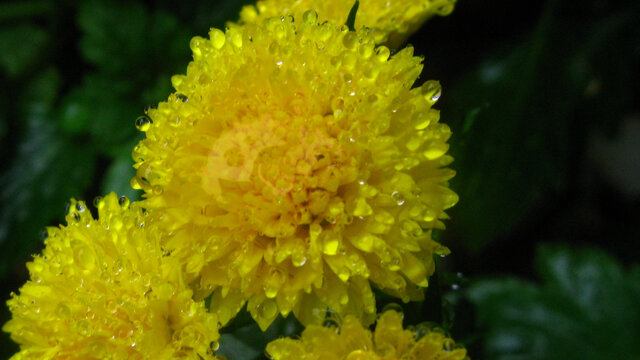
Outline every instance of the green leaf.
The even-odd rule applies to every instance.
[[[222,355],[231,360],[241,359],[246,360],[266,359],[264,353],[267,344],[272,341],[280,337],[298,334],[302,331],[302,326],[292,315],[285,318],[279,316],[264,333],[255,322],[251,321],[251,324],[236,328],[231,326],[233,332],[221,334],[220,343],[220,349],[216,351],[216,355]],[[246,315],[246,311],[242,310],[239,317]]]
[[[21,114],[26,124],[26,129],[20,140],[17,152],[7,171],[0,178],[0,244],[0,274],[4,272],[16,262],[22,260],[35,246],[40,239],[39,235],[45,226],[52,225],[52,221],[63,217],[64,203],[71,197],[81,197],[84,191],[91,183],[94,166],[93,150],[86,144],[74,143],[63,137],[55,122],[51,121],[53,106],[60,83],[60,77],[56,70],[50,68],[35,78],[22,96]]]
[[[568,25],[557,8],[561,0],[547,1],[546,8],[534,31],[522,42],[517,45],[500,49],[457,83],[443,109],[450,112],[446,115],[452,129],[451,152],[456,161],[452,165],[457,171],[457,175],[452,181],[452,188],[460,194],[460,202],[451,211],[451,217],[456,220],[452,225],[461,236],[463,245],[472,253],[477,253],[496,238],[509,234],[533,208],[555,194],[565,191],[571,175],[572,148],[579,145],[576,141],[590,124],[601,120],[588,121],[582,116],[578,128],[575,121],[585,100],[585,90],[589,84],[590,72],[585,69],[584,44],[591,42],[590,38],[581,33],[581,27]],[[567,38],[556,36],[560,33],[567,34]]]
[[[16,77],[21,75],[36,65],[42,59],[42,55],[45,53],[49,39],[49,34],[41,28],[30,24],[21,24],[13,26],[7,26],[0,28],[0,69],[2,69],[11,77]]]
[[[640,58],[640,28],[637,23],[640,16],[640,3],[636,2],[633,6],[625,7],[606,17],[598,18],[587,30],[585,36],[586,40],[580,48],[576,60],[582,71],[586,72],[590,82],[584,91],[586,99],[580,113],[580,117],[611,134],[615,132],[621,119],[631,113],[638,111],[637,86]]]
[[[140,99],[128,99],[127,94],[135,92],[133,85],[125,81],[120,81],[116,78],[109,78],[105,76],[90,75],[85,77],[84,83],[66,96],[62,104],[59,116],[60,125],[63,130],[69,134],[88,133],[92,136],[94,147],[100,151],[112,155],[120,153],[124,143],[130,143],[132,138],[137,134],[134,124],[135,119],[141,112],[142,107]]]
[[[128,81],[138,82],[144,85],[154,80],[157,75],[168,71],[170,75],[178,65],[184,69],[189,58],[189,29],[183,26],[172,16],[159,12],[151,14],[140,4],[119,4],[112,2],[91,0],[85,2],[80,6],[77,21],[84,34],[80,46],[83,56],[100,71],[112,74],[126,75]]]
[[[533,31],[520,42],[504,44],[493,50],[478,66],[455,83],[450,95],[443,98],[443,116],[452,128],[451,150],[457,175],[450,185],[460,194],[460,202],[451,211],[453,233],[459,235],[466,250],[475,255],[496,239],[508,235],[538,206],[570,191],[567,184],[579,182],[576,168],[584,159],[584,140],[593,128],[605,128],[611,134],[624,115],[638,111],[637,78],[640,59],[640,28],[636,25],[640,14],[640,2],[628,2],[604,7],[587,2],[577,14],[573,2],[562,0],[547,1],[541,18]]]
[[[640,356],[640,301],[640,279],[637,268],[630,272],[625,272],[611,256],[595,249],[575,250],[562,246],[542,246],[536,258],[537,269],[543,284],[539,285],[513,278],[499,278],[476,281],[465,294],[476,307],[478,324],[485,331],[485,359],[538,359],[557,360],[636,359]]]
[[[49,15],[54,8],[52,1],[42,0],[32,0],[26,1],[22,1],[18,1],[11,3],[0,4],[0,22],[17,19],[35,17],[33,16]]]
[[[96,67],[97,72],[85,77],[82,85],[74,90],[64,99],[60,115],[61,127],[69,134],[90,134],[96,147],[101,153],[113,158],[125,151],[129,151],[133,140],[141,138],[134,127],[134,120],[142,114],[144,108],[167,98],[171,91],[170,77],[173,73],[184,70],[189,59],[189,30],[170,15],[160,12],[150,13],[140,4],[119,4],[111,2],[93,0],[83,3],[80,7],[77,20],[83,32],[80,48],[85,58]]]

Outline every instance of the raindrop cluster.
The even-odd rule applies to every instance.
[[[20,359],[108,358],[119,359],[146,359],[156,357],[167,359],[215,359],[210,343],[218,340],[218,322],[215,314],[208,313],[203,303],[192,300],[192,291],[185,283],[179,263],[162,253],[155,230],[139,227],[148,220],[137,203],[130,205],[129,200],[112,193],[93,202],[100,216],[94,220],[85,203],[71,200],[66,218],[67,226],[48,227],[44,251],[27,265],[31,278],[7,303],[14,317],[2,327],[22,348],[13,358]]]
[[[189,281],[197,285],[196,293],[203,298],[212,294],[212,307],[224,325],[245,305],[264,330],[280,314],[294,313],[304,324],[321,322],[320,316],[328,307],[341,314],[352,314],[370,323],[375,317],[375,299],[369,283],[405,301],[420,299],[434,269],[433,254],[447,255],[448,249],[431,239],[431,230],[444,228],[445,210],[457,203],[457,195],[449,189],[448,180],[454,176],[448,151],[449,126],[439,122],[439,111],[432,108],[442,92],[437,80],[414,86],[423,66],[410,46],[391,56],[389,48],[376,45],[376,40],[366,28],[353,32],[346,27],[319,20],[315,11],[307,11],[298,18],[291,16],[269,18],[263,22],[230,28],[225,32],[212,28],[207,39],[196,37],[190,42],[194,60],[189,64],[186,75],[176,75],[172,79],[176,92],[138,121],[146,136],[132,151],[137,173],[131,185],[145,191],[144,207],[162,216],[163,232],[172,234],[161,244],[182,262]]]

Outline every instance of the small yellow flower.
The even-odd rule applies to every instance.
[[[266,350],[270,358],[274,360],[405,360],[409,359],[422,360],[458,360],[469,359],[466,355],[466,350],[438,331],[432,331],[428,327],[419,325],[414,331],[402,328],[402,315],[394,311],[386,311],[379,317],[374,333],[362,327],[358,320],[350,316],[346,317],[340,329],[311,325],[306,328],[299,339],[282,338],[268,344]]]
[[[231,28],[226,33],[212,28],[209,39],[194,37],[191,42],[194,59],[189,65],[186,76],[176,75],[171,79],[177,92],[137,121],[146,138],[132,151],[137,173],[131,184],[146,191],[143,206],[157,215],[168,236],[163,246],[182,261],[190,280],[199,280],[197,294],[203,297],[213,292],[212,308],[224,325],[248,300],[248,309],[264,330],[280,312],[283,316],[293,311],[302,323],[322,322],[327,306],[341,314],[349,313],[373,321],[376,305],[368,280],[380,288],[407,301],[420,298],[434,267],[433,253],[446,254],[448,250],[431,239],[431,228],[443,228],[444,211],[458,200],[446,183],[455,173],[446,167],[453,159],[447,154],[450,129],[439,122],[439,111],[430,108],[440,95],[440,86],[435,80],[411,89],[423,66],[410,47],[391,57],[388,47],[378,47],[365,29],[355,32],[329,22],[320,23],[312,10],[298,20],[273,18],[261,23]]]
[[[355,28],[366,27],[371,29],[371,35],[375,37],[376,43],[381,44],[386,42],[392,46],[396,47],[402,43],[427,20],[435,15],[449,15],[453,10],[457,0],[360,0],[355,23]],[[331,1],[327,0],[259,0],[256,5],[248,5],[243,8],[240,14],[239,24],[243,24],[260,22],[267,18],[286,15],[293,15],[295,19],[300,18],[306,10],[312,9],[316,11],[322,21],[327,20],[337,24],[344,24],[356,0]]]
[[[14,317],[2,327],[22,348],[12,359],[202,359],[215,359],[210,344],[218,339],[218,323],[215,315],[207,313],[203,303],[192,301],[192,292],[184,283],[180,266],[176,261],[163,255],[158,240],[159,235],[147,226],[148,219],[137,204],[130,205],[126,198],[119,199],[113,192],[98,202],[99,219],[93,219],[84,203],[72,200],[66,226],[49,229],[44,252],[27,265],[32,278],[7,303]]]

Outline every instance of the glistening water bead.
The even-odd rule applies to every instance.
[[[215,360],[209,344],[219,339],[217,316],[206,311],[204,302],[193,301],[192,290],[187,287],[180,264],[165,255],[158,243],[157,229],[139,229],[138,224],[147,217],[136,202],[127,207],[128,199],[112,193],[102,198],[97,198],[99,218],[94,218],[83,203],[72,199],[65,226],[47,228],[50,236],[41,256],[37,256],[27,266],[33,279],[20,288],[20,295],[13,294],[7,303],[14,316],[3,328],[21,346],[16,358],[24,359],[63,358],[107,358],[107,353],[117,359],[168,358],[192,358]],[[174,332],[167,338],[167,329]]]
[[[190,42],[193,58],[185,74],[171,77],[175,92],[148,113],[154,124],[142,117],[139,129],[150,130],[133,152],[137,172],[131,186],[144,190],[144,206],[164,214],[161,225],[176,235],[165,240],[163,247],[179,258],[191,279],[197,280],[221,302],[212,302],[212,311],[219,311],[224,324],[246,303],[263,330],[280,314],[293,312],[302,323],[322,322],[313,315],[326,307],[373,321],[376,301],[369,282],[407,301],[413,288],[428,286],[427,277],[433,273],[433,250],[442,247],[431,239],[431,229],[444,227],[445,210],[455,204],[457,198],[447,183],[454,173],[445,167],[453,160],[446,153],[450,129],[439,121],[439,112],[431,107],[438,96],[438,82],[428,82],[422,90],[413,86],[422,68],[421,61],[409,47],[392,55],[388,47],[375,47],[376,40],[366,28],[352,33],[347,27],[317,19],[317,13],[310,12],[294,17],[274,18],[244,27],[230,27],[226,33],[212,28],[207,39],[196,37]],[[312,309],[299,310],[302,303],[311,303]],[[196,257],[191,249],[203,249]],[[218,255],[222,247],[228,256]]]
[[[139,131],[146,132],[150,127],[152,123],[152,121],[149,116],[145,115],[141,115],[143,116],[138,117],[135,122],[136,127]]]

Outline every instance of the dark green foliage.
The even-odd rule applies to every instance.
[[[76,12],[81,59],[72,59],[71,54],[62,61],[86,63],[87,69],[80,78],[73,68],[74,74],[60,73],[69,70],[66,65],[58,69],[50,64],[45,72],[41,70],[47,61],[56,57],[55,48],[69,40],[52,37],[45,27],[26,23],[8,23],[0,28],[0,69],[12,82],[6,85],[18,89],[6,94],[10,101],[4,108],[0,136],[12,131],[6,151],[2,177],[2,210],[0,214],[0,245],[2,249],[0,275],[16,263],[22,263],[40,240],[38,235],[46,225],[56,225],[62,219],[64,204],[70,197],[89,198],[116,190],[135,199],[139,196],[128,185],[133,172],[129,155],[132,148],[141,137],[134,127],[134,119],[141,114],[145,106],[156,104],[171,92],[170,75],[184,70],[189,59],[189,28],[179,24],[176,18],[159,10],[151,12],[139,3],[131,6],[108,1],[81,2]],[[56,19],[49,19],[53,25]]]
[[[637,267],[627,273],[610,255],[594,249],[575,250],[562,246],[542,246],[539,251],[536,260],[536,267],[542,286],[513,277],[489,279],[475,282],[469,289],[466,294],[476,307],[478,324],[483,330],[485,347],[484,359],[544,359],[548,360],[634,359],[640,357],[640,312],[639,271]]]
[[[38,62],[38,58],[45,53],[49,40],[49,35],[43,28],[29,24],[21,24],[13,26],[0,26],[0,68],[4,70],[9,77],[16,77],[22,75],[33,67]]]
[[[576,10],[566,1],[549,0],[535,29],[522,41],[512,46],[498,48],[468,74],[454,84],[443,111],[455,134],[451,146],[458,175],[453,181],[453,186],[459,193],[461,201],[452,211],[456,230],[460,232],[465,248],[476,254],[497,237],[509,234],[533,208],[542,204],[550,194],[566,192],[578,164],[573,152],[584,145],[584,137],[594,128],[614,128],[623,116],[637,106],[633,99],[632,79],[640,58],[640,30],[636,24],[640,14],[636,6],[630,5],[605,15],[586,14],[592,25],[585,29],[583,17],[576,21],[564,12]]]
[[[296,334],[300,334],[303,328],[292,314],[286,318],[278,317],[264,333],[263,333],[247,312],[243,310],[228,328],[222,330],[220,341],[220,348],[217,354],[226,356],[229,359],[255,360],[260,359],[266,359],[265,352],[266,345],[271,341],[284,336],[292,336]]]
[[[25,130],[19,141],[18,149],[8,171],[4,173],[0,179],[2,205],[0,219],[0,273],[4,273],[16,260],[23,261],[28,252],[33,251],[34,244],[41,240],[39,235],[48,222],[63,215],[64,204],[69,198],[82,196],[84,191],[92,182],[94,165],[93,148],[85,144],[75,142],[62,136],[52,121],[53,105],[61,79],[55,69],[48,69],[34,79],[22,95],[21,117],[25,122]]]

